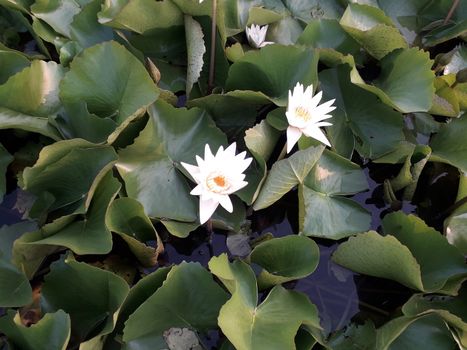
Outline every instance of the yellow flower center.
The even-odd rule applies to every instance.
[[[206,185],[209,190],[215,193],[220,193],[226,190],[230,187],[230,183],[229,185],[228,180],[224,175],[217,173],[219,172],[214,172],[209,175],[206,179]]]
[[[305,121],[309,121],[311,118],[311,116],[308,110],[309,109],[304,108],[300,106],[295,109],[295,113],[297,117]]]

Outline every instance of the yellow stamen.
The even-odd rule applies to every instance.
[[[295,110],[295,113],[297,117],[305,121],[309,121],[311,118],[311,116],[309,112],[306,108],[301,107],[297,107]]]
[[[218,173],[219,172],[215,172],[211,174],[206,178],[206,185],[209,190],[215,193],[221,193],[229,189],[230,185],[227,178],[223,175]]]

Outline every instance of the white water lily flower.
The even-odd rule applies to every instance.
[[[214,157],[208,144],[205,147],[204,160],[197,155],[196,159],[198,166],[196,166],[181,162],[183,166],[194,179],[197,185],[190,193],[192,195],[200,195],[200,220],[201,224],[205,223],[213,214],[219,204],[229,212],[233,212],[233,206],[229,195],[244,187],[248,184],[243,173],[248,167],[252,161],[252,158],[245,158],[246,152],[235,155],[236,149],[236,144],[235,142],[225,149],[221,146]]]
[[[251,46],[255,48],[260,48],[270,44],[274,44],[271,42],[265,41],[266,33],[267,33],[268,25],[263,26],[261,27],[258,25],[253,24],[252,23],[251,28],[246,27],[246,34],[248,41],[250,45]]]
[[[313,97],[313,86],[311,85],[304,90],[304,86],[298,82],[292,91],[289,90],[288,106],[286,114],[289,125],[287,129],[287,153],[289,153],[302,134],[315,139],[329,146],[331,146],[325,135],[319,127],[332,125],[331,123],[322,121],[332,117],[332,115],[327,114],[337,108],[333,105],[335,98],[320,105],[319,104],[323,95],[321,91]]]

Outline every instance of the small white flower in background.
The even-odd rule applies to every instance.
[[[315,139],[329,146],[331,146],[325,135],[319,127],[332,125],[331,123],[322,121],[332,117],[332,115],[327,114],[337,108],[333,105],[335,98],[320,105],[319,104],[323,95],[321,91],[313,97],[313,86],[311,85],[304,90],[304,86],[298,82],[292,91],[289,90],[288,106],[286,114],[289,125],[287,129],[287,153],[289,153],[302,134]]]
[[[192,195],[200,195],[200,220],[201,224],[205,223],[213,214],[219,204],[229,212],[233,212],[233,206],[229,195],[244,187],[248,184],[243,173],[248,167],[252,161],[252,158],[245,158],[246,152],[235,155],[236,149],[236,142],[225,149],[221,146],[214,157],[208,144],[205,147],[204,160],[197,155],[196,159],[198,166],[191,165],[183,162],[181,163],[193,178],[198,185],[189,193]]]
[[[250,28],[246,27],[246,34],[248,41],[250,45],[251,46],[255,48],[260,48],[270,44],[274,44],[271,42],[265,41],[266,33],[267,33],[268,25],[261,27],[258,25],[252,24]]]
[[[199,3],[201,3],[205,0],[199,0]]]

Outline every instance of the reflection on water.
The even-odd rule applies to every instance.
[[[0,203],[0,227],[4,225],[11,225],[22,221],[22,214],[18,210],[14,208],[17,201],[17,197],[20,190],[17,189],[6,195],[3,198],[3,202]]]

